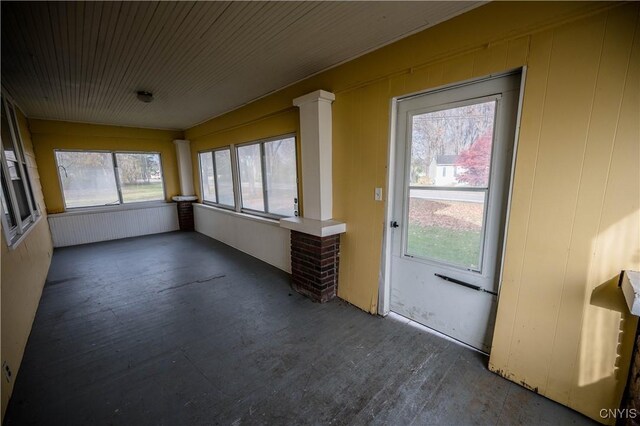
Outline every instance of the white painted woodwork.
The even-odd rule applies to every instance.
[[[222,242],[287,272],[291,273],[290,252],[290,231],[279,226],[278,222],[268,219],[213,207],[198,203],[194,203],[194,218],[196,231]]]
[[[29,117],[158,128],[185,129],[314,74],[463,13],[485,2],[182,2],[2,2],[2,83]],[[152,91],[154,102],[144,104],[136,98],[136,90]]]
[[[177,161],[179,175],[179,179],[181,191],[181,195],[189,197],[194,195],[192,159],[191,155],[190,142],[189,140],[173,140],[176,147]]]
[[[632,315],[640,316],[640,272],[636,271],[623,271],[621,283],[621,288],[630,311]]]
[[[280,219],[280,226],[284,228],[320,237],[324,237],[344,233],[346,232],[346,224],[342,222],[331,220],[322,221],[298,217],[289,217]]]
[[[166,203],[164,204],[137,208],[125,207],[126,208],[77,211],[49,215],[48,219],[54,247],[61,247],[153,234],[179,230],[176,203]]]
[[[299,108],[300,123],[303,200],[303,212],[305,218],[322,221],[332,219],[332,116],[331,105],[335,98],[334,94],[323,90],[319,90],[292,100],[293,104]]]
[[[194,195],[192,196],[174,196],[171,198],[172,200],[177,202],[188,201],[195,201],[199,198],[198,197]]]

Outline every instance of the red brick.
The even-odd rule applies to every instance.
[[[329,301],[336,295],[338,280],[339,248],[340,236],[319,237],[293,231],[291,231],[291,251],[292,281],[294,289],[316,301],[323,302]]]
[[[190,231],[194,230],[193,206],[191,201],[177,201],[177,206],[179,225],[180,230],[186,231]]]

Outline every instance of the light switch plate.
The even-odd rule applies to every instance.
[[[382,188],[375,188],[374,197],[375,200],[378,201],[382,201]]]

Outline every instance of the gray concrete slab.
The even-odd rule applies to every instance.
[[[398,321],[372,316],[338,299],[321,306],[290,290],[288,274],[201,234],[177,232],[59,249],[55,249],[52,264],[4,424],[8,425],[43,424],[84,425],[333,424],[421,424],[446,425],[477,424],[592,424],[588,418],[488,372],[486,356]]]

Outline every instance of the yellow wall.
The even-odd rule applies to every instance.
[[[193,141],[194,160],[196,150],[293,131],[297,112],[290,105],[294,98],[320,88],[336,93],[333,120],[334,217],[349,224],[342,241],[338,296],[370,312],[376,313],[384,220],[384,204],[373,200],[374,187],[386,187],[390,98],[526,65],[527,75],[504,268],[504,275],[490,368],[509,378],[597,419],[600,408],[617,407],[626,378],[635,321],[627,317],[618,289],[607,287],[623,268],[640,269],[639,143],[639,4],[560,2],[515,4],[497,1],[289,87],[232,112],[185,131],[186,138]]]
[[[183,133],[179,131],[171,131],[87,124],[31,119],[29,123],[39,170],[42,178],[42,187],[48,213],[58,213],[64,211],[64,204],[59,183],[53,149],[108,150],[161,152],[163,175],[167,200],[180,193],[175,147],[172,140],[182,138]]]
[[[600,409],[618,405],[628,372],[629,357],[637,321],[629,315],[620,291],[616,287],[620,269],[640,269],[640,43],[639,4],[628,4],[568,25],[533,35],[529,43],[529,66],[523,111],[502,287],[490,367],[515,381],[524,383],[551,398],[576,408],[597,419]]]
[[[37,169],[31,139],[24,116],[17,110],[19,124],[25,150],[28,172],[32,180],[34,195],[42,216],[23,241],[12,250],[8,248],[3,231],[1,244],[1,297],[1,353],[2,365],[8,365],[12,372],[12,380],[8,382],[3,374],[1,378],[1,409],[3,418],[21,361],[26,343],[29,336],[49,267],[53,248]]]

